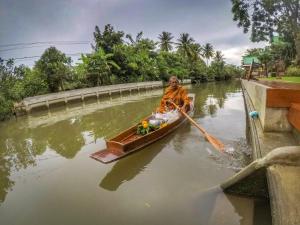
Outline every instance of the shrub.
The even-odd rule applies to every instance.
[[[10,101],[4,98],[1,94],[0,92],[0,121],[8,118],[12,115],[12,111],[13,105],[12,101]]]
[[[300,77],[300,67],[291,66],[289,67],[288,68],[286,72],[286,76],[295,76]]]
[[[30,72],[26,73],[26,74],[22,82],[22,87],[19,88],[23,91],[22,92],[23,96],[20,97],[24,98],[25,97],[38,95],[47,93],[48,91],[48,86],[46,82],[41,76],[38,71],[34,70],[33,70]]]

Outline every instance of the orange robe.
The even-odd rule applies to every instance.
[[[187,107],[187,111],[188,111],[190,107],[190,101],[188,97],[187,92],[182,86],[178,86],[177,89],[174,90],[170,87],[166,88],[165,92],[162,98],[159,109],[158,111],[161,113],[166,112],[166,111],[175,109],[175,107],[171,104],[166,102],[169,100],[173,101],[176,104],[181,107],[185,104]]]

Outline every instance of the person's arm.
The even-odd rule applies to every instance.
[[[168,97],[166,90],[161,100],[160,105],[160,107],[156,110],[161,113],[165,112],[165,109],[167,105],[167,101],[169,100],[169,95]]]
[[[166,101],[162,98],[161,102],[160,103],[160,107],[157,108],[157,112],[163,113],[165,111]]]
[[[187,91],[183,88],[181,96],[184,103],[182,107],[180,108],[185,112],[187,112],[189,110],[190,106],[190,100],[188,96]]]

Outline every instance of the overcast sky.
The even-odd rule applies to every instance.
[[[144,36],[156,40],[159,33],[163,31],[171,32],[177,39],[180,33],[185,32],[189,33],[197,42],[203,45],[208,42],[212,44],[216,50],[221,50],[226,58],[227,63],[232,63],[240,66],[241,56],[247,48],[263,46],[263,43],[251,43],[249,39],[249,35],[243,34],[243,31],[237,27],[236,23],[232,20],[231,5],[231,0],[47,0],[0,0],[0,57],[5,59],[13,57],[17,58],[31,56],[39,56],[48,46],[43,45],[39,47],[20,49],[21,46],[12,46],[8,47],[2,46],[8,44],[49,41],[84,41],[93,42],[92,34],[96,24],[102,30],[105,24],[110,23],[117,29],[134,35],[140,31],[144,31]],[[82,52],[86,53],[91,51],[90,43],[77,45],[58,45],[55,47],[68,54]],[[26,59],[17,62],[32,65],[34,61]],[[79,57],[74,56],[74,60]],[[6,52],[5,49],[11,49]]]

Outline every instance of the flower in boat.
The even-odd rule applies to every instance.
[[[160,128],[166,127],[168,124],[166,123],[161,123]]]
[[[150,126],[149,125],[148,121],[142,121],[142,125],[144,129],[146,129]]]
[[[137,130],[137,134],[144,135],[145,135],[159,128],[158,126],[155,126],[149,123],[149,122],[145,120],[143,121],[138,125]]]

